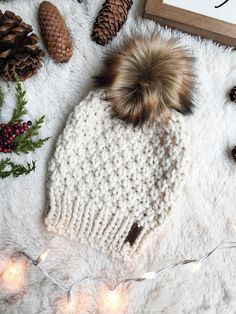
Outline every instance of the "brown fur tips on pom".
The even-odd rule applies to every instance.
[[[148,38],[137,36],[125,41],[124,45],[117,51],[110,53],[106,58],[104,68],[100,75],[95,77],[95,83],[97,87],[102,88],[106,90],[107,98],[110,102],[114,111],[115,116],[127,122],[132,123],[136,126],[146,123],[152,123],[158,114],[162,119],[167,117],[171,108],[185,114],[192,112],[192,105],[191,100],[194,77],[193,72],[193,58],[189,57],[185,49],[180,47],[174,39],[167,40],[162,38],[158,35],[153,35]]]

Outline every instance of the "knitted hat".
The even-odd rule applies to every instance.
[[[112,117],[110,104],[104,100],[104,91],[90,93],[75,109],[69,118],[65,128],[56,145],[56,151],[49,164],[48,189],[49,195],[46,222],[48,230],[64,235],[117,257],[126,259],[139,251],[141,245],[148,234],[161,223],[169,212],[183,181],[186,168],[186,140],[183,122],[180,113],[173,112],[168,126],[162,126],[157,118],[152,127],[135,128],[131,125]]]

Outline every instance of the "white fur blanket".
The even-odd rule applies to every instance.
[[[191,165],[183,191],[175,209],[153,237],[145,253],[130,264],[124,264],[81,245],[48,233],[43,225],[46,192],[45,187],[48,160],[53,152],[54,144],[62,129],[68,115],[76,104],[91,90],[91,78],[99,69],[105,52],[122,41],[124,34],[128,34],[133,30],[143,33],[161,30],[158,24],[141,18],[143,2],[136,0],[129,15],[128,21],[116,39],[104,49],[90,40],[92,23],[104,0],[86,0],[81,4],[74,0],[52,0],[58,7],[64,16],[73,38],[74,46],[74,55],[68,64],[57,65],[50,58],[46,57],[42,68],[37,75],[25,82],[27,94],[29,117],[33,121],[41,115],[46,114],[46,122],[41,132],[41,136],[51,136],[51,140],[34,154],[27,156],[14,157],[16,161],[24,162],[28,159],[37,160],[37,168],[35,173],[15,179],[10,178],[0,182],[0,236],[1,246],[10,242],[10,249],[23,249],[28,253],[35,257],[48,248],[52,250],[45,264],[45,268],[56,277],[69,282],[88,275],[102,275],[115,281],[130,276],[135,276],[183,259],[198,257],[223,240],[232,239],[235,235],[233,226],[236,222],[235,208],[236,204],[236,164],[229,156],[228,151],[236,142],[236,105],[232,103],[225,104],[228,91],[236,82],[236,54],[230,49],[226,49],[209,41],[199,39],[173,31],[161,29],[162,34],[167,37],[175,35],[192,51],[196,58],[196,67],[199,84],[195,100],[196,108],[194,115],[186,119],[191,137],[191,144],[189,148],[191,156]],[[131,314],[216,313],[236,314],[236,290],[235,286],[236,274],[236,250],[220,251],[203,264],[199,272],[193,274],[187,267],[181,267],[162,275],[156,280],[135,284],[124,290],[124,299],[119,313]],[[56,306],[57,300],[63,297],[63,293],[56,288],[35,269],[31,267],[27,293],[13,298],[0,304],[0,313],[19,314],[57,313]],[[76,313],[110,314],[100,304],[102,287],[92,282],[82,286],[79,290],[81,294],[80,305]],[[32,24],[38,34],[37,11],[40,0],[10,0],[6,2],[0,2],[0,10],[8,9],[17,13],[28,23]],[[14,103],[14,90],[12,84],[1,83],[7,94],[6,105],[2,112],[6,120]]]

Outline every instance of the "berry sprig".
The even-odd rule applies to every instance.
[[[32,124],[32,122],[30,121],[22,123],[23,122],[19,121],[16,123],[11,123],[3,124],[5,123],[0,124],[0,152],[6,153],[10,153],[16,149],[18,145],[16,141],[15,140],[16,136],[20,135],[26,132]]]
[[[41,147],[49,138],[40,139],[33,141],[32,138],[38,135],[38,132],[42,125],[44,121],[45,116],[40,117],[34,124],[30,121],[26,122],[22,121],[22,117],[27,113],[25,106],[26,106],[27,102],[25,97],[26,93],[20,81],[16,78],[15,88],[16,90],[16,107],[14,110],[12,117],[8,123],[4,123],[0,124],[0,153],[11,153],[13,152],[17,154],[21,153],[25,153],[34,152],[36,149]]]
[[[25,106],[27,103],[25,96],[26,93],[21,83],[17,77],[16,78],[15,86],[16,92],[16,107],[14,110],[12,117],[8,123],[0,123],[0,153],[14,153],[18,154],[23,153],[27,154],[34,151],[39,148],[49,139],[48,137],[43,139],[32,140],[33,137],[37,136],[41,127],[44,122],[45,116],[40,117],[34,124],[30,121],[23,121],[22,118],[27,112]],[[35,170],[35,163],[33,160],[32,165],[28,162],[26,166],[19,164],[14,164],[9,158],[5,158],[7,159],[0,160],[0,178],[5,178],[8,176],[12,175],[16,177],[22,174],[27,174],[34,170]],[[2,106],[4,101],[4,95],[0,86],[0,110]]]
[[[45,116],[43,116],[40,118],[26,130],[20,135],[15,137],[15,141],[16,147],[14,150],[14,153],[19,154],[19,153],[23,153],[28,154],[29,152],[33,152],[37,149],[41,147],[47,140],[48,142],[49,137],[43,139],[39,139],[35,141],[32,141],[31,138],[37,136],[39,130],[44,122]]]

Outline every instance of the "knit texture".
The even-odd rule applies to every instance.
[[[180,114],[173,112],[168,126],[162,126],[158,118],[152,127],[135,128],[118,119],[112,117],[112,110],[110,104],[104,100],[104,91],[90,93],[75,109],[69,118],[65,128],[56,145],[55,153],[49,164],[47,216],[45,220],[48,230],[77,239],[81,242],[117,257],[127,259],[140,251],[141,245],[152,230],[161,224],[171,209],[173,202],[181,188],[187,166],[186,139],[184,124]]]

